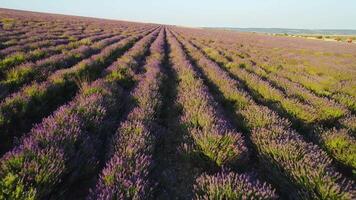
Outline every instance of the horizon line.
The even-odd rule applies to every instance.
[[[129,22],[138,23],[155,24],[159,25],[176,26],[194,28],[203,28],[230,29],[238,28],[241,29],[284,29],[305,30],[347,30],[356,31],[356,28],[297,28],[269,27],[253,27],[223,26],[195,26],[179,24],[165,24],[156,22],[144,21],[139,21],[128,19],[122,19],[106,17],[96,16],[92,16],[76,14],[70,14],[58,12],[43,11],[33,10],[27,10],[12,8],[4,7],[0,7],[0,9],[5,9],[17,11],[30,12],[38,13],[43,14],[50,14],[68,16],[81,17],[86,18],[90,18],[106,20],[122,21]]]

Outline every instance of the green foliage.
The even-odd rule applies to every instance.
[[[210,48],[204,48],[203,51],[212,59],[220,64],[230,63],[229,62],[225,57],[221,56],[220,52],[214,49]]]
[[[39,86],[34,84],[35,85],[32,85],[28,87],[27,86],[24,90],[24,94],[25,94],[30,97],[35,97],[39,98],[44,95],[44,91]]]
[[[25,54],[23,53],[16,53],[16,54],[9,56],[4,59],[0,61],[0,70],[7,70],[13,66],[21,63],[24,61],[25,61]]]
[[[79,39],[73,36],[69,36],[68,39],[69,41],[73,42],[78,40]]]
[[[250,105],[241,111],[242,115],[243,115],[248,127],[249,127],[252,129],[256,128],[260,128],[265,127],[272,124],[273,122],[273,118],[271,117],[269,112],[266,112],[259,107],[259,106],[254,105]]]
[[[326,133],[323,133],[324,144],[327,150],[339,160],[349,166],[355,169],[356,167],[356,141],[349,136],[348,135],[346,131],[344,130],[338,131],[334,130]]]
[[[89,96],[93,94],[103,94],[103,93],[105,90],[103,88],[99,87],[90,87],[82,89],[82,92],[84,96]]]
[[[46,51],[40,50],[42,49],[37,49],[32,51],[31,50],[30,54],[32,58],[33,59],[37,60],[46,56],[47,55]]]
[[[213,161],[219,166],[222,166],[226,164],[231,163],[230,164],[236,161],[240,155],[241,152],[237,152],[238,150],[236,147],[236,143],[238,143],[237,138],[232,134],[220,135],[216,134],[212,134],[208,132],[204,132],[203,134],[193,134],[193,136],[198,147],[202,153]]]
[[[262,65],[263,69],[264,69],[269,73],[279,73],[277,72],[283,69],[283,66],[281,65],[264,65],[263,67]]]
[[[322,117],[320,118],[321,120],[326,119],[326,120],[333,119],[337,119],[343,116],[344,116],[345,112],[340,108],[335,107],[323,106],[325,107],[321,107]]]
[[[0,19],[0,20],[2,24],[3,29],[7,30],[11,30],[14,26],[15,28],[16,20],[17,19],[9,18],[4,18]]]
[[[17,40],[16,39],[13,39],[9,40],[3,43],[5,45],[12,45],[16,44]]]
[[[307,88],[315,92],[316,94],[324,96],[330,96],[332,93],[324,89],[323,85],[320,84],[316,82],[301,80],[303,81],[301,83]]]
[[[296,101],[298,100],[284,99],[283,98],[279,101],[281,101],[281,105],[286,112],[293,117],[301,120],[307,123],[311,123],[317,120],[318,115],[317,117],[313,112],[313,110],[309,110],[308,107],[304,107],[300,102]]]
[[[335,94],[331,96],[339,102],[345,105],[351,110],[354,112],[356,112],[356,102],[355,98],[352,97],[346,94],[338,93]]]
[[[3,82],[11,87],[15,87],[26,81],[31,79],[31,77],[33,77],[35,73],[35,68],[34,70],[33,66],[22,66],[24,67],[16,68],[14,69],[5,74],[6,78]]]
[[[59,166],[64,167],[64,160],[57,154],[50,150],[42,150],[38,152],[26,151],[22,154],[15,156],[11,157],[11,159],[6,160],[6,163],[2,163],[0,173],[0,187],[2,188],[0,191],[0,199],[29,200],[39,199],[41,197],[47,196],[50,190],[47,189],[58,183],[54,180],[57,180],[58,173],[51,171],[55,168],[44,168],[37,165],[50,166],[54,165],[58,170]],[[20,176],[23,174],[28,174],[27,180],[28,179],[32,181],[25,180]],[[25,162],[29,165],[24,166]],[[25,186],[25,181],[27,183]]]
[[[246,68],[246,64],[244,63],[240,63],[239,66],[240,68],[245,69]]]
[[[105,185],[109,186],[113,186],[113,185],[115,182],[115,174],[117,170],[116,171],[112,170],[111,173],[112,174],[106,174],[103,178]],[[120,168],[119,164],[115,169],[116,169]]]
[[[232,62],[227,63],[225,66],[227,67],[225,68],[231,69],[229,68],[239,67],[240,65],[236,63]]]
[[[130,72],[129,69],[125,68],[121,68],[119,69],[114,71],[107,76],[107,80],[113,81],[117,81],[123,88],[131,88],[135,83],[135,79],[134,81],[133,77]]]
[[[88,45],[88,46],[92,44],[93,42],[90,40],[92,39],[86,38],[81,40],[78,42],[82,45]],[[74,39],[73,41],[75,41]]]
[[[4,102],[0,111],[1,118],[5,120],[2,120],[0,126],[3,126],[7,124],[15,118],[18,118],[22,116],[24,111],[27,109],[27,105],[24,101],[20,96],[18,96]]]
[[[0,114],[4,119],[0,125],[1,126],[3,126],[11,122],[19,122],[19,120],[23,119],[26,115],[35,113],[35,110],[40,108],[33,108],[33,107],[32,103],[37,101],[41,102],[42,100],[46,95],[45,91],[37,85],[35,84],[31,86],[24,89],[24,94],[29,97],[32,101],[29,101],[21,96],[16,96],[5,101],[4,102],[1,107]],[[29,112],[32,110],[33,112],[34,113]]]

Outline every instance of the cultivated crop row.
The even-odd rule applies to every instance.
[[[187,143],[183,153],[204,160],[204,157],[214,163],[218,167],[217,171],[222,167],[241,165],[247,162],[248,156],[248,151],[246,147],[245,142],[241,134],[233,130],[230,123],[223,114],[222,109],[214,100],[209,91],[192,67],[192,65],[189,61],[180,44],[170,32],[168,39],[172,53],[171,56],[173,67],[180,81],[178,85],[177,103],[182,107],[182,113],[180,119],[181,128],[188,133]],[[208,199],[212,198],[217,199],[252,198],[263,199],[268,198],[272,199],[276,197],[272,189],[268,186],[260,183],[247,175],[240,175],[233,172],[223,171],[208,175],[207,173],[197,177],[194,189],[196,199]]]
[[[59,105],[60,105],[73,96],[82,82],[87,82],[95,79],[99,77],[104,69],[118,56],[131,46],[138,40],[143,37],[146,33],[141,33],[143,34],[128,37],[104,48],[99,53],[92,56],[67,69],[62,69],[49,76],[44,82],[34,83],[24,87],[19,91],[4,99],[0,106],[0,120],[1,134],[4,138],[4,143],[10,144],[13,137],[18,136],[31,127],[32,123],[36,122],[48,114]]]
[[[109,145],[109,150],[107,155],[108,159],[105,167],[102,171],[96,187],[91,192],[89,199],[126,199],[147,199],[154,184],[149,180],[149,176],[151,169],[154,165],[152,157],[156,138],[159,127],[155,124],[157,112],[160,109],[162,97],[159,90],[163,74],[160,72],[164,54],[164,29],[162,29],[150,48],[150,54],[146,60],[144,68],[146,72],[140,77],[135,89],[131,92],[130,96],[135,103],[129,103],[130,111],[125,120],[120,125],[112,139]],[[136,70],[127,65],[121,66],[118,62],[117,69],[124,70]],[[124,77],[133,81],[131,76]]]
[[[303,40],[246,33],[197,29],[58,15],[0,9],[0,199],[28,200],[57,199],[128,199],[215,199],[297,199],[350,200],[356,198],[355,179],[356,156],[354,95],[352,87],[355,79],[353,50],[328,43],[317,45]]]
[[[187,42],[185,42],[187,49],[201,71],[218,90],[223,97],[222,101],[227,102],[235,111],[236,120],[243,120],[241,127],[247,128],[251,139],[255,146],[261,163],[258,165],[265,166],[270,175],[268,179],[280,188],[282,192],[289,192],[290,197],[293,193],[297,198],[315,198],[320,197],[323,199],[346,199],[351,198],[352,192],[352,185],[344,186],[345,182],[340,176],[332,165],[331,159],[322,151],[314,145],[305,142],[301,136],[290,128],[290,123],[284,119],[280,117],[276,113],[264,106],[256,104],[250,96],[242,88],[241,83],[233,79],[229,73],[220,68],[217,64],[205,57],[204,53]],[[328,189],[332,187],[332,192]]]
[[[116,118],[121,104],[122,94],[122,88],[117,80],[112,78],[112,74],[116,72],[111,66],[105,77],[92,83],[82,83],[80,91],[73,100],[57,109],[52,115],[46,118],[39,124],[34,127],[28,135],[22,139],[19,145],[5,155],[1,160],[1,189],[0,196],[3,198],[32,199],[53,198],[58,198],[66,194],[67,188],[76,181],[89,175],[97,170],[98,165],[105,135],[105,130],[111,130],[114,125],[112,122]],[[94,80],[104,68],[111,62],[114,57],[131,43],[136,41],[143,36],[129,38],[124,42],[120,42],[108,47],[84,65],[75,66],[67,71],[60,71],[60,75],[55,75],[59,78],[66,77],[63,84],[70,84],[69,75],[79,75],[87,70]],[[145,37],[139,42],[141,46],[150,42],[151,38],[158,32],[156,31]],[[15,173],[17,174],[11,182],[6,181]],[[16,166],[12,165],[14,160],[18,161]],[[37,166],[32,169],[25,166]],[[134,51],[139,47],[135,46]],[[17,173],[20,169],[22,173]]]
[[[251,73],[245,70],[245,67],[241,67],[235,60],[230,61],[225,57],[212,49],[205,48],[201,48],[204,53],[212,59],[226,68],[230,73],[244,84],[256,99],[269,107],[286,116],[292,121],[292,125],[298,129],[305,136],[323,148],[342,165],[344,165],[350,173],[355,173],[351,171],[356,166],[355,159],[356,159],[355,155],[356,151],[355,140],[350,130],[336,128],[332,129],[326,129],[320,126],[316,123],[309,122],[309,124],[302,119],[303,113],[303,107],[306,112],[311,111],[314,107],[310,108],[314,104],[309,102],[309,109],[303,105],[308,105],[308,104],[298,103],[298,101],[289,100],[287,96],[282,92],[274,87],[266,81],[261,79],[258,75]],[[322,102],[323,104],[319,100],[318,108],[326,110],[322,113],[329,113],[330,115],[336,111],[332,106],[328,106],[328,102]],[[314,113],[309,115],[309,116],[319,120],[323,120],[323,117]],[[344,145],[334,145],[341,142]],[[294,88],[288,88],[290,92]],[[328,122],[329,126],[333,122]]]

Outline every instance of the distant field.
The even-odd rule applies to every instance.
[[[356,46],[345,43],[308,40],[302,37],[278,37],[270,35],[217,30],[197,29],[155,24],[148,24],[0,9],[0,199],[169,199],[324,199],[356,199],[355,181],[356,177]],[[347,38],[352,36],[325,36],[321,39]]]
[[[297,29],[277,28],[214,28],[214,27],[212,29],[234,30],[236,31],[243,32],[252,32],[261,33],[280,34],[301,35],[352,35],[356,35],[356,30],[348,29]]]
[[[309,39],[317,39],[327,41],[332,41],[352,43],[356,43],[356,30],[345,30],[337,29],[333,30],[323,29],[318,30],[318,29],[313,30],[309,29],[293,29],[271,28],[208,28],[206,29],[228,30],[243,32],[259,33],[263,33],[273,35],[280,36],[301,37]]]
[[[326,41],[346,42],[349,43],[356,43],[356,35],[325,35],[315,34],[311,35],[305,34],[298,34],[294,35],[286,34],[272,34],[274,35],[281,36],[298,37],[302,37],[308,39],[314,39]]]

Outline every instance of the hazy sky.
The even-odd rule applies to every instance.
[[[260,27],[269,28],[273,27],[290,28],[312,28],[316,29],[320,28],[349,29],[356,29],[356,0],[173,0],[76,0],[0,0],[0,7],[27,10],[47,12],[117,19],[146,22],[153,22],[167,24],[173,24],[191,26],[209,26],[232,27]]]

